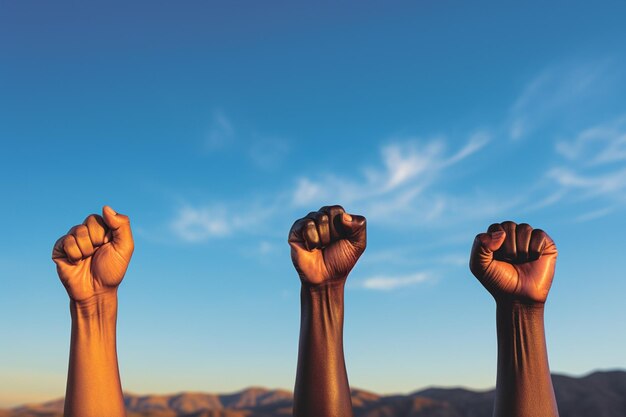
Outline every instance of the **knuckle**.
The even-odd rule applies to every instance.
[[[329,206],[325,206],[321,207],[319,211],[325,213],[329,214],[334,216],[335,215],[346,211],[344,209],[341,205],[331,205]]]
[[[75,237],[70,234],[63,236],[63,241],[62,243],[64,247],[66,247],[70,245],[74,245],[76,242]]]
[[[326,213],[317,211],[319,212],[313,212],[309,213],[308,217],[315,221],[317,224],[321,224],[329,222],[328,221],[328,216]]]
[[[94,226],[103,227],[105,223],[103,217],[97,214],[93,214],[89,216],[88,215],[87,222],[90,226]]]
[[[79,225],[75,227],[74,232],[77,235],[75,236],[84,237],[88,236],[88,230],[87,226],[83,225]]]

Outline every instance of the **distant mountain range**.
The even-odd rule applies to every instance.
[[[233,394],[183,393],[168,395],[125,395],[128,417],[290,417],[292,409],[292,393],[284,390],[271,390],[263,388],[250,388]],[[358,389],[351,391],[355,417],[491,417],[494,391],[474,391],[461,388],[431,388],[404,395],[383,396]],[[554,386],[561,417],[626,417],[626,371],[601,371],[577,378],[560,375],[553,375]],[[0,417],[62,417],[63,399],[40,404],[26,405],[8,410],[0,410]]]

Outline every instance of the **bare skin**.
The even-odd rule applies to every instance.
[[[134,244],[128,217],[117,212],[105,205],[102,216],[94,214],[88,216],[82,224],[73,227],[55,243],[52,255],[60,279],[69,294],[72,324],[69,367],[64,412],[64,417],[126,417],[117,361],[116,346],[117,290],[125,274],[134,249]]]
[[[347,214],[341,206],[326,206],[296,221],[290,231],[288,241],[291,247],[291,258],[301,280],[301,324],[297,373],[294,394],[294,417],[349,417],[353,416],[350,391],[344,359],[343,346],[344,287],[348,275],[366,248],[366,219],[361,216]]]
[[[544,328],[544,307],[553,279],[557,255],[557,249],[551,238],[543,230],[531,228],[528,224],[516,224],[509,221],[491,225],[487,232],[477,235],[471,251],[470,268],[473,273],[494,298],[497,306],[498,365],[494,417],[559,417],[549,369]]]

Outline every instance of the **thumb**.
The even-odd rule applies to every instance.
[[[113,246],[126,260],[130,260],[130,257],[134,249],[134,243],[131,230],[129,217],[118,213],[109,206],[104,205],[102,212],[105,224],[111,231],[111,242]]]
[[[500,230],[495,232],[478,234],[475,239],[472,248],[470,258],[470,269],[476,277],[482,277],[486,272],[493,261],[493,253],[501,247],[505,240],[506,236],[506,231]]]
[[[344,212],[340,216],[341,232],[342,236],[355,244],[361,245],[364,250],[366,243],[366,221],[365,217],[358,215],[351,215]]]

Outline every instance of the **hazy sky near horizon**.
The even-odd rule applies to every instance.
[[[599,368],[626,368],[626,276],[626,31],[624,2],[529,2],[523,5],[498,2],[351,2],[312,4],[297,2],[154,2],[110,3],[4,1],[0,3],[0,181],[3,246],[0,257],[0,407],[64,395],[70,330],[68,299],[49,256],[56,238],[106,204],[131,217],[136,243],[135,255],[119,292],[118,353],[124,390],[139,393],[194,391],[228,392],[254,385],[292,389],[295,373],[299,325],[299,282],[290,260],[286,234],[294,220],[323,205],[336,204],[368,218],[368,248],[349,278],[346,294],[345,348],[350,385],[383,393],[406,392],[428,385],[460,385],[482,389],[495,385],[495,303],[467,269],[468,255],[474,236],[492,223],[510,219],[547,230],[559,248],[556,276],[545,311],[551,371],[578,375]]]

